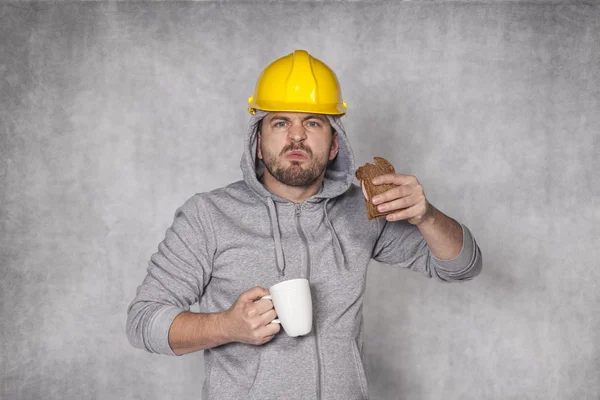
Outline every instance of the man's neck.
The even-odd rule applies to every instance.
[[[320,176],[314,183],[308,186],[289,186],[279,181],[275,178],[266,170],[261,178],[261,181],[266,188],[278,196],[294,203],[300,203],[304,201],[317,193],[321,186],[324,175]]]

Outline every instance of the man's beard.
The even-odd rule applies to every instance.
[[[263,163],[270,174],[283,184],[296,187],[308,186],[314,183],[324,171],[328,163],[328,159],[324,157],[320,157],[312,158],[313,154],[310,148],[302,144],[296,145],[291,144],[285,147],[278,156],[268,151],[262,150],[263,156]],[[286,153],[294,150],[300,150],[306,152],[311,159],[304,161],[291,161],[291,165],[285,169],[279,159]],[[329,155],[330,148],[327,152]],[[302,164],[306,165],[303,168]]]

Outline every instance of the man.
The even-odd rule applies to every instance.
[[[396,210],[385,218],[368,221],[362,189],[353,183],[355,167],[352,151],[339,117],[347,111],[336,76],[326,65],[301,49],[270,64],[261,74],[249,103],[251,118],[241,163],[244,179],[226,187],[195,195],[177,210],[174,221],[150,262],[147,275],[128,311],[127,334],[133,346],[157,353],[179,355],[204,350],[206,368],[202,399],[364,399],[368,397],[367,381],[361,352],[363,340],[362,307],[367,265],[371,259],[415,270],[447,282],[471,279],[481,271],[481,253],[468,229],[429,205],[417,178],[398,174],[380,177],[373,184],[393,183],[398,186],[372,199],[383,210]],[[260,299],[274,283],[300,277],[309,278],[313,301],[313,330],[306,336],[290,338],[272,321],[276,316],[271,300]],[[189,313],[190,305],[199,301],[200,313]]]

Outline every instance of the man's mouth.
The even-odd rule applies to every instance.
[[[307,153],[303,151],[299,150],[293,150],[286,153],[285,154],[286,157],[290,159],[298,160],[307,159],[309,158]]]

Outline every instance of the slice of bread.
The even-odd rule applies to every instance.
[[[389,211],[382,213],[377,210],[377,206],[372,203],[372,198],[377,195],[385,192],[395,187],[395,185],[388,184],[382,185],[375,185],[372,183],[372,179],[377,176],[395,173],[395,170],[391,163],[385,159],[380,157],[374,157],[375,164],[367,163],[357,169],[355,173],[356,178],[360,181],[364,196],[365,196],[368,219],[371,220],[387,215],[394,211]]]

